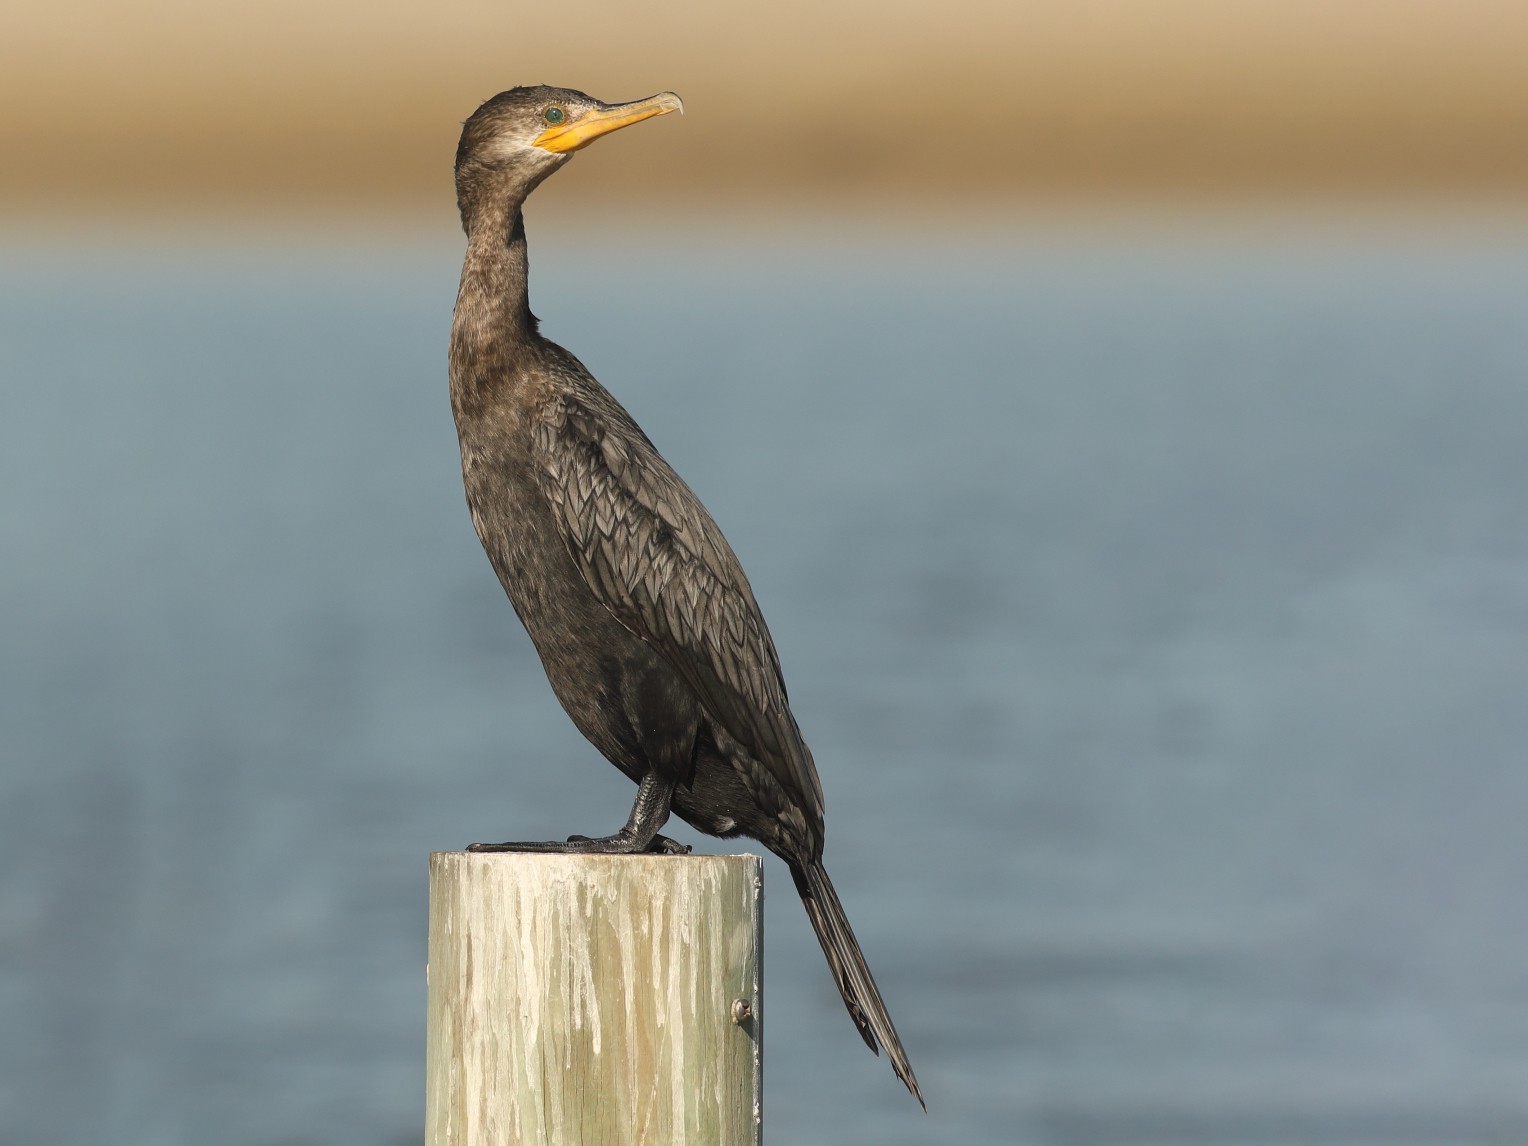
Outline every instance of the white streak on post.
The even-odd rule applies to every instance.
[[[760,1023],[761,873],[757,856],[573,856],[450,852],[430,856],[426,1146],[760,1146]],[[732,1014],[736,1000],[747,1000],[753,1015],[739,1026]]]

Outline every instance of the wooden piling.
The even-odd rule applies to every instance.
[[[758,856],[596,856],[447,852],[430,856],[426,1146],[758,1146],[761,1142],[761,866]]]

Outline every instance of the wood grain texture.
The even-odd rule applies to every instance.
[[[426,1146],[526,1145],[758,1146],[761,1140],[760,1037],[761,869],[758,856],[575,856],[449,852],[430,856]],[[735,1023],[734,1004],[745,999],[752,1017]]]

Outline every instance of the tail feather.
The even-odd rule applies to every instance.
[[[817,861],[805,866],[790,865],[793,878],[844,1002],[863,1039],[873,1052],[879,1054],[878,1045],[884,1047],[896,1075],[926,1110],[925,1103],[910,1063],[852,930],[843,907],[821,862]]]

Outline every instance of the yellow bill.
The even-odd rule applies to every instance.
[[[664,92],[645,99],[623,104],[602,106],[579,114],[570,113],[566,121],[548,127],[533,141],[535,145],[549,151],[561,153],[582,148],[603,135],[652,117],[683,109],[682,100],[672,92]]]

